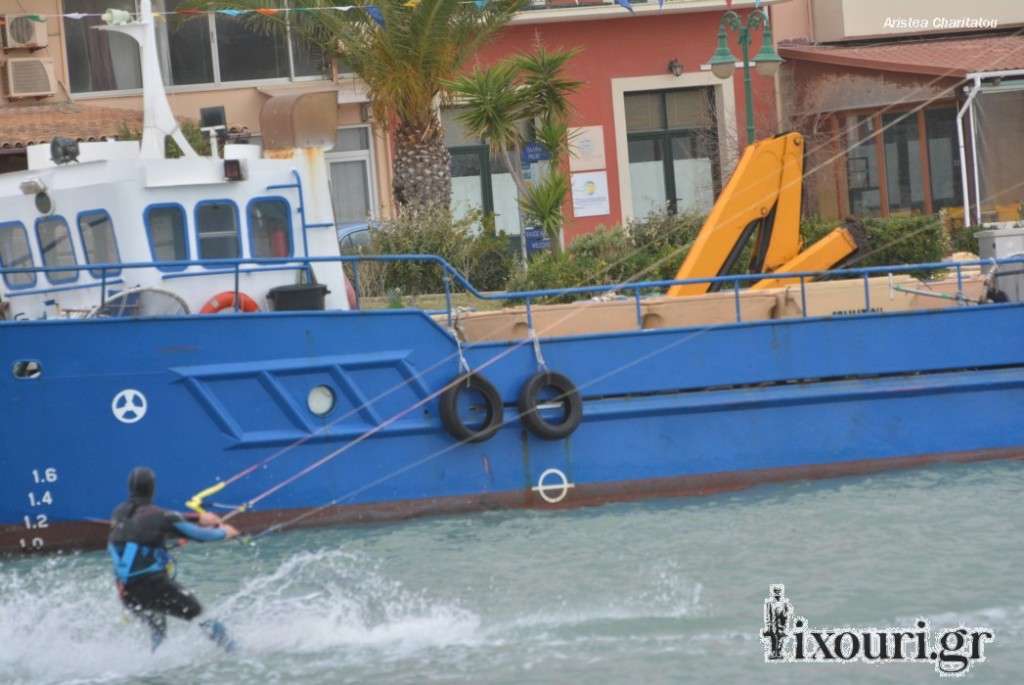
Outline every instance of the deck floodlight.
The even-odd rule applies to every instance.
[[[202,129],[215,128],[226,128],[226,112],[224,106],[214,106],[212,107],[205,107],[200,109],[200,117],[201,123],[200,125]]]
[[[218,139],[226,135],[227,127],[225,107],[221,106],[214,106],[212,107],[205,107],[200,109],[200,128],[208,136],[210,143],[210,156],[214,158],[219,157],[218,150]]]
[[[35,178],[31,178],[22,182],[21,182],[19,187],[22,193],[26,195],[34,195],[46,191],[46,185],[41,179]]]
[[[80,151],[78,141],[74,139],[59,136],[52,139],[51,144],[51,159],[55,164],[60,165],[72,162],[77,162]]]

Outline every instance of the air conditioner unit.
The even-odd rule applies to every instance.
[[[46,97],[54,95],[56,91],[56,82],[53,59],[41,58],[19,58],[6,60],[3,70],[5,93],[11,99],[34,97]]]
[[[6,15],[3,27],[3,47],[7,49],[40,48],[48,45],[48,37],[46,23],[33,20],[29,15]]]

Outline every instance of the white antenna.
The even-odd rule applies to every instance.
[[[150,0],[141,0],[141,10],[138,20],[132,21],[130,13],[120,10],[108,10],[101,18],[109,25],[97,28],[104,30],[120,32],[133,38],[140,47],[143,88],[144,124],[140,154],[142,158],[164,158],[165,136],[171,136],[186,157],[198,157],[197,153],[186,140],[172,112],[164,91],[158,56],[154,23]]]

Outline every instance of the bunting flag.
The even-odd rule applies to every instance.
[[[731,5],[733,0],[726,0],[727,9],[731,9]]]
[[[375,6],[368,6],[363,9],[383,28],[386,29],[385,22],[382,14],[379,8]]]
[[[762,0],[755,0],[755,9],[760,7],[761,1]]]
[[[252,13],[270,16],[285,13],[305,13],[317,11],[331,11],[346,12],[353,9],[363,9],[379,24],[384,27],[384,20],[380,8],[374,5],[364,6],[350,5],[341,6],[265,8],[251,9],[228,9],[206,10],[192,9],[162,12],[153,12],[153,17],[165,22],[167,17],[174,16],[222,15],[232,17],[237,17]],[[73,12],[73,13],[37,14],[20,15],[33,22],[44,23],[53,18],[61,18],[69,20],[80,20],[88,18],[101,18],[104,13],[91,13]],[[491,0],[461,0],[465,4],[475,4],[478,9],[483,10],[490,4]],[[635,15],[630,0],[614,0],[615,3]],[[418,7],[422,0],[406,0],[401,6],[412,8]],[[663,7],[665,0],[658,0],[659,11]],[[0,27],[7,23],[4,18],[0,17]],[[731,8],[732,0],[726,0],[727,6]],[[762,0],[755,0],[755,5],[759,7]],[[576,6],[580,6],[580,0],[576,0]]]

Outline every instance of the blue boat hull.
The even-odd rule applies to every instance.
[[[547,367],[571,378],[583,397],[583,421],[565,440],[544,440],[526,431],[516,412],[516,395],[539,367],[532,343],[515,340],[462,347],[467,366],[493,382],[505,405],[505,423],[490,440],[462,444],[442,427],[438,396],[460,372],[460,348],[446,330],[420,311],[307,312],[140,319],[59,320],[0,323],[5,369],[29,362],[39,366],[38,375],[2,374],[0,385],[5,403],[0,422],[0,549],[10,552],[96,547],[106,539],[106,516],[125,495],[127,472],[146,464],[158,473],[158,501],[178,508],[199,491],[251,469],[210,499],[226,507],[256,502],[235,520],[253,532],[272,524],[298,526],[500,507],[562,507],[647,496],[709,492],[776,480],[859,473],[929,461],[1007,458],[1024,454],[1024,351],[1017,342],[1024,331],[1024,306],[1004,304],[920,312],[813,319],[786,319],[689,329],[663,329],[556,338],[539,342]],[[308,409],[309,392],[326,385],[337,400],[322,418]],[[124,415],[125,391],[146,403]]]

